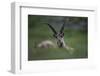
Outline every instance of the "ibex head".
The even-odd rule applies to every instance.
[[[53,36],[54,37],[57,39],[57,43],[58,47],[64,47],[65,46],[64,39],[64,31],[63,33],[64,29],[64,23],[62,26],[59,32],[57,32],[49,23],[48,25],[53,32],[54,33]]]

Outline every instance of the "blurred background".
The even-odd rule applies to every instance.
[[[28,15],[28,60],[42,60],[59,59],[65,59],[82,58],[87,58],[88,56],[88,48],[87,50],[88,46],[88,18],[86,17],[77,17],[65,16],[67,17],[61,16],[50,16],[34,15]],[[48,23],[52,25],[55,29],[57,31],[59,31],[61,27],[64,23],[65,21],[64,35],[65,43],[69,46],[73,48],[74,48],[74,52],[71,54],[63,48],[37,48],[37,46],[41,41],[50,40],[54,42],[56,44],[54,36],[53,38],[53,33],[46,23]]]

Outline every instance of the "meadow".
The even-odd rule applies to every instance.
[[[50,40],[54,42],[56,45],[56,41],[54,37],[52,36],[53,34],[52,32],[46,24],[39,23],[35,26],[32,26],[33,25],[35,24],[30,23],[32,24],[27,24],[30,25],[32,25],[30,26],[29,25],[28,31],[28,58],[29,62],[31,60],[49,60],[64,59],[71,59],[84,58],[88,58],[88,34],[86,29],[69,29],[65,28],[64,31],[65,34],[64,35],[65,43],[69,45],[68,46],[72,47],[73,49],[74,47],[74,52],[71,54],[69,54],[69,51],[71,50],[67,50],[63,48],[51,48],[53,47],[49,48],[37,48],[37,44],[38,44],[42,41],[46,40]],[[33,22],[35,20],[34,18]]]

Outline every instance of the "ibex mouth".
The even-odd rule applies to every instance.
[[[61,43],[57,42],[59,48],[62,48],[63,47],[63,43]]]

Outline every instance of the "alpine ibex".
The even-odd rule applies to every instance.
[[[66,44],[64,40],[64,29],[65,23],[64,23],[61,28],[59,32],[57,32],[49,23],[48,25],[53,32],[53,34],[54,32],[53,37],[56,38],[58,47],[61,48],[66,48],[68,50],[73,50],[73,48],[72,48],[67,45]]]
[[[57,45],[59,48],[64,48],[68,50],[74,50],[74,49],[70,47],[65,43],[64,38],[64,29],[65,23],[63,24],[59,32],[56,31],[52,26],[53,25],[51,25],[47,23],[47,24],[52,31],[53,33],[53,37],[56,39]],[[53,48],[57,46],[53,43],[53,42],[49,40],[44,40],[46,41],[42,41],[39,45],[38,43],[38,47],[46,48],[53,47]]]

